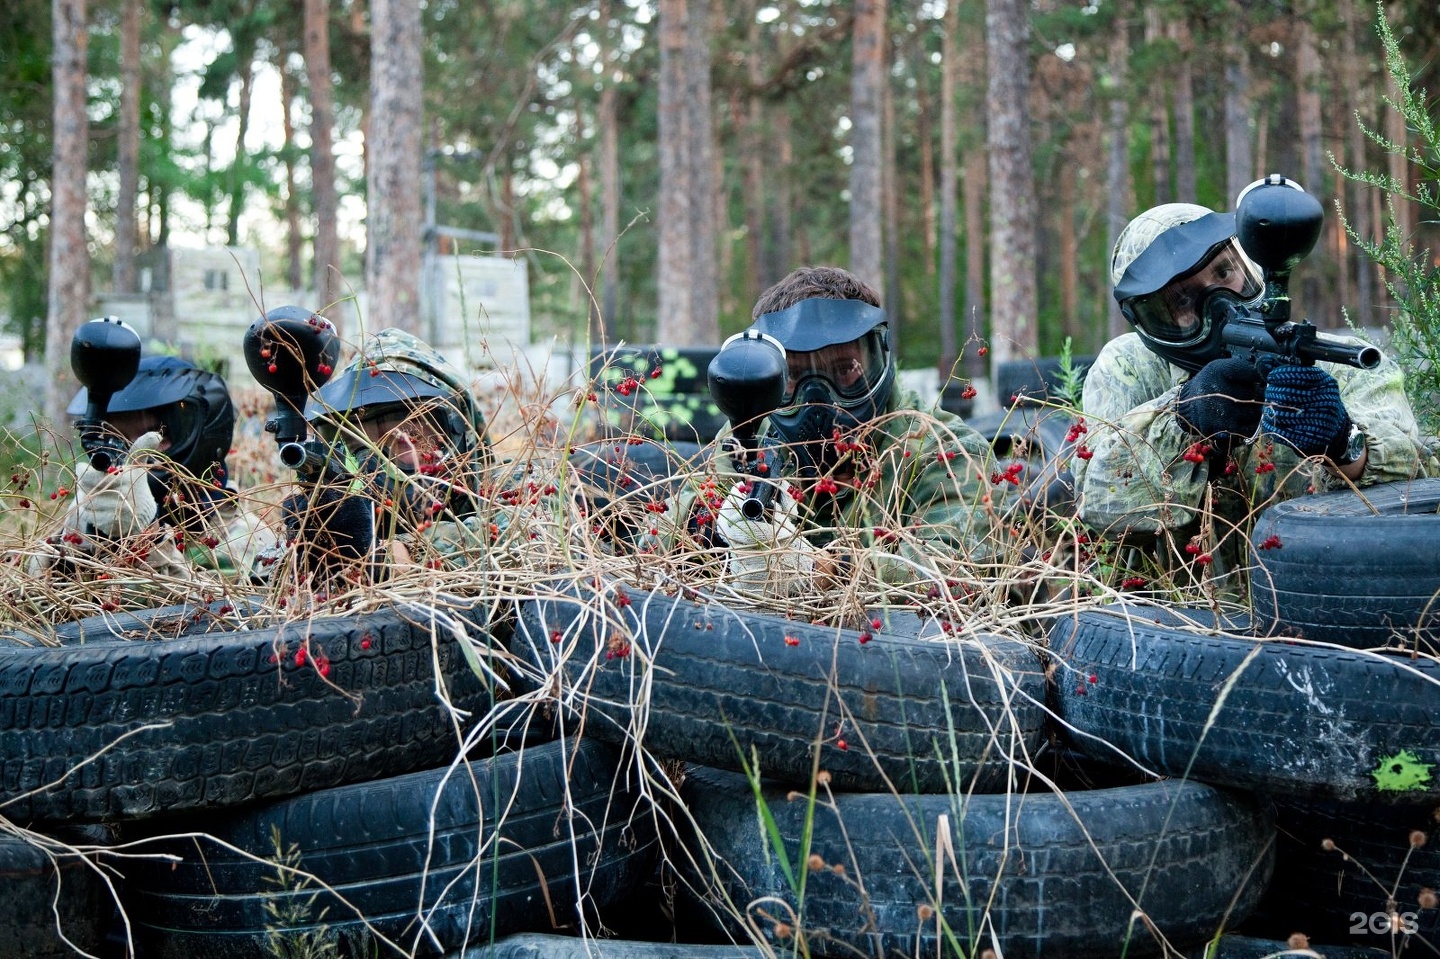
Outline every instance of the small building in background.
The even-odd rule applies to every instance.
[[[96,293],[93,315],[116,315],[134,327],[151,348],[166,349],[222,374],[234,389],[255,386],[239,352],[247,328],[266,310],[289,303],[316,310],[312,291],[279,288],[264,283],[257,249],[240,247],[168,248],[150,250],[139,259],[139,294]],[[531,351],[528,279],[524,260],[493,256],[442,256],[434,258],[427,282],[422,283],[422,335],[455,363],[475,373],[514,363]],[[353,296],[325,310],[349,346],[358,343],[364,329],[379,329],[392,324],[367,316],[365,293],[358,289]]]

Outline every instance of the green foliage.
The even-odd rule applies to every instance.
[[[266,944],[268,953],[278,959],[328,959],[339,955],[337,944],[323,921],[326,910],[322,909],[319,916],[310,915],[319,891],[303,900],[288,893],[304,891],[311,883],[296,872],[300,867],[300,854],[297,846],[283,844],[278,827],[272,826],[271,836],[276,866],[275,876],[265,876],[265,882],[275,888],[276,896],[265,901],[265,910],[267,915]],[[295,932],[294,926],[313,926],[312,932]]]
[[[1073,361],[1072,340],[1067,335],[1058,354],[1058,383],[1051,393],[1055,401],[1064,406],[1078,411],[1081,405],[1086,368],[1077,367]]]
[[[1432,116],[1425,91],[1415,88],[1414,75],[1404,60],[1382,4],[1377,11],[1377,29],[1384,49],[1386,69],[1399,93],[1398,100],[1387,96],[1383,102],[1403,115],[1412,139],[1407,143],[1397,143],[1357,119],[1368,138],[1388,154],[1402,156],[1414,171],[1407,184],[1384,174],[1338,168],[1344,177],[1369,185],[1387,194],[1387,214],[1384,234],[1378,241],[1359,235],[1348,219],[1344,222],[1351,239],[1384,271],[1386,287],[1398,306],[1391,322],[1391,350],[1405,372],[1407,392],[1424,431],[1429,435],[1440,433],[1440,270],[1429,250],[1416,248],[1414,235],[1406,234],[1397,215],[1396,201],[1412,204],[1422,211],[1422,218],[1433,218],[1440,213],[1440,133]]]

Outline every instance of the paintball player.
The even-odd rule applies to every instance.
[[[1216,519],[1204,541],[1189,540],[1180,556],[1215,563],[1214,575],[1236,568],[1251,516],[1270,501],[1312,491],[1412,478],[1422,470],[1422,447],[1399,367],[1387,358],[1372,370],[1323,361],[1312,365],[1258,363],[1222,342],[1222,327],[1202,308],[1207,294],[1222,289],[1253,305],[1264,295],[1261,272],[1236,239],[1236,213],[1218,213],[1193,203],[1168,203],[1137,215],[1119,236],[1110,261],[1114,295],[1133,330],[1106,344],[1086,377],[1082,405],[1086,435],[1074,458],[1080,517],[1089,527],[1112,534],[1157,534],[1179,543],[1199,533],[1203,513]],[[1356,338],[1340,337],[1336,342],[1367,346]]]
[[[489,543],[499,532],[480,495],[491,460],[482,411],[462,375],[429,345],[400,329],[385,329],[369,338],[362,349],[310,397],[304,415],[342,466],[339,477],[308,486],[285,502],[287,536],[311,568],[337,569],[356,559],[389,565],[431,564]],[[261,556],[260,567],[273,565],[277,553]],[[258,578],[269,579],[268,573],[257,569]]]
[[[923,408],[918,396],[896,388],[895,359],[890,349],[887,319],[875,290],[850,273],[834,266],[798,268],[762,294],[754,306],[752,331],[772,338],[784,347],[786,370],[780,403],[758,427],[759,443],[782,450],[779,489],[770,508],[758,518],[747,518],[743,507],[757,477],[744,476],[708,501],[715,510],[714,530],[728,548],[727,569],[736,585],[778,597],[812,592],[863,554],[884,581],[911,581],[952,573],[962,563],[984,555],[994,512],[990,500],[990,444],[954,414]],[[731,475],[743,472],[732,459]]]
[[[145,533],[155,542],[144,551],[149,567],[169,575],[185,575],[188,562],[227,575],[247,568],[255,553],[275,538],[246,511],[238,509],[237,492],[227,485],[226,455],[231,451],[236,413],[224,378],[174,356],[150,355],[140,359],[135,377],[109,399],[103,427],[129,444],[127,463],[104,470],[95,468],[86,454],[76,464],[75,502],[63,518],[61,533],[49,538],[85,552],[94,552],[95,540],[108,541]],[[68,416],[81,417],[87,409],[88,391],[82,387],[67,409]]]

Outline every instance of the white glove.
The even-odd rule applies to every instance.
[[[158,512],[157,505],[149,486],[147,464],[137,455],[146,450],[158,450],[161,440],[161,433],[150,432],[141,436],[131,445],[125,465],[112,472],[95,470],[85,458],[76,467],[76,499],[77,523],[81,529],[93,528],[96,533],[112,537],[132,535],[141,531],[154,521]]]
[[[741,481],[731,488],[720,508],[716,520],[717,531],[730,547],[727,570],[737,588],[761,591],[770,596],[783,597],[809,591],[814,570],[814,546],[801,536],[796,521],[798,505],[790,485],[782,482],[765,516],[755,520],[747,519],[742,512],[742,505],[749,495],[751,485]]]

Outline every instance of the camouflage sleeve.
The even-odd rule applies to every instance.
[[[1404,390],[1403,371],[1393,359],[1386,357],[1376,369],[1366,371],[1347,366],[1324,364],[1335,377],[1348,413],[1353,423],[1365,433],[1367,438],[1367,462],[1358,485],[1365,486],[1383,482],[1411,479],[1430,472],[1424,456],[1417,420]],[[1340,477],[1331,475],[1326,482],[1333,488],[1349,485]],[[1362,342],[1348,337],[1347,341]]]
[[[1105,345],[1086,377],[1082,406],[1087,433],[1077,449],[1073,470],[1078,494],[1080,519],[1092,528],[1117,531],[1156,532],[1186,525],[1202,501],[1210,475],[1209,460],[1194,462],[1184,459],[1196,440],[1178,423],[1174,409],[1179,388],[1169,365],[1146,348],[1137,335],[1131,332]]]
[[[885,429],[890,441],[881,453],[879,479],[870,492],[866,528],[857,531],[866,549],[868,564],[884,582],[913,582],[920,575],[951,572],[961,563],[986,563],[995,556],[999,539],[995,536],[1004,497],[1011,484],[1003,481],[992,488],[989,477],[996,472],[989,441],[958,417],[941,411],[897,417]]]

